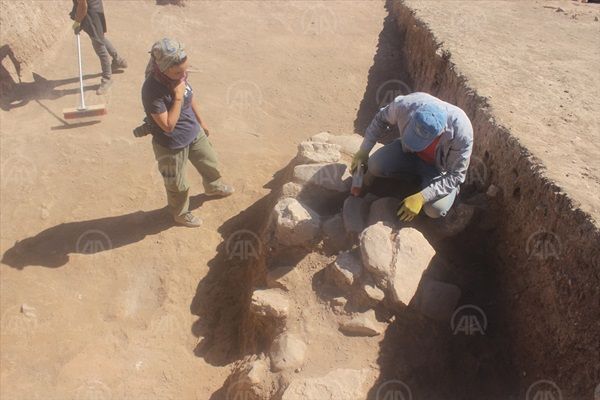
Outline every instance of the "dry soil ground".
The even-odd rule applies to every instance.
[[[26,241],[13,259],[2,264],[2,348],[1,397],[7,399],[52,399],[81,398],[89,393],[110,393],[113,398],[206,399],[221,386],[228,372],[223,360],[194,355],[198,339],[191,330],[198,317],[189,310],[199,282],[206,276],[218,244],[227,239],[218,232],[219,227],[270,191],[263,187],[290,160],[299,141],[324,129],[336,133],[351,133],[357,106],[361,101],[385,11],[382,2],[192,2],[187,8],[159,7],[150,1],[107,1],[106,6],[110,38],[129,63],[129,70],[117,77],[111,94],[103,99],[87,91],[89,103],[107,102],[110,113],[98,124],[67,129],[54,115],[78,102],[72,90],[63,96],[61,91],[77,88],[75,81],[53,88],[61,80],[77,76],[73,36],[66,37],[50,50],[33,71],[50,82],[38,83],[24,105],[2,113],[2,242],[2,254],[11,249],[17,240]],[[141,121],[140,89],[151,43],[165,35],[176,37],[186,43],[194,71],[190,80],[195,89],[222,164],[223,173],[238,191],[232,198],[205,202],[196,212],[205,220],[202,228],[194,230],[171,226],[162,215],[165,197],[148,138],[135,139],[130,131]],[[83,37],[86,74],[98,73],[98,63],[87,37]],[[190,169],[193,196],[202,192],[200,177]],[[33,308],[29,318],[19,311],[23,304]],[[32,74],[25,74],[24,82],[33,82]],[[90,85],[98,83],[96,77],[85,81]],[[205,200],[196,196],[196,206]]]
[[[572,196],[576,203],[600,224],[600,113],[600,20],[600,4],[574,1],[526,1],[466,0],[437,2],[425,0],[409,0],[405,3],[417,11],[417,16],[427,23],[437,37],[451,49],[453,59],[481,95],[487,97],[498,122],[508,127],[518,140],[547,166],[546,175]]]
[[[6,399],[118,398],[207,399],[220,388],[227,375],[227,341],[209,356],[193,352],[201,339],[194,328],[205,318],[219,321],[219,315],[194,316],[194,301],[219,314],[218,299],[196,293],[220,245],[235,229],[236,216],[268,193],[267,182],[290,160],[299,141],[324,129],[337,134],[351,133],[386,12],[382,2],[362,1],[324,2],[191,2],[187,8],[157,7],[153,1],[106,1],[110,38],[129,63],[129,70],[117,76],[111,94],[101,99],[88,90],[88,102],[107,102],[110,113],[97,124],[67,127],[59,119],[62,108],[76,105],[76,62],[73,36],[64,37],[24,75],[23,104],[0,114],[2,175],[1,222],[1,346],[0,397]],[[598,221],[599,194],[598,135],[599,84],[598,5],[576,5],[569,2],[411,1],[454,48],[453,57],[488,97],[500,116],[548,167],[548,175],[556,179]],[[139,93],[151,43],[166,34],[185,41],[193,67],[191,78],[227,178],[238,190],[232,198],[210,201],[202,197],[200,177],[190,168],[194,204],[205,225],[197,230],[173,227],[163,213],[165,197],[148,138],[135,139],[130,132],[142,117]],[[99,66],[88,40],[84,37],[85,73],[96,74]],[[89,86],[98,82],[95,77],[85,80]],[[560,13],[545,5],[566,9]]]

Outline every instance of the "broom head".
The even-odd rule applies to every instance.
[[[100,116],[107,114],[107,107],[103,104],[97,104],[99,105],[88,106],[84,109],[76,108],[68,108],[63,110],[64,119],[71,119],[86,118]]]

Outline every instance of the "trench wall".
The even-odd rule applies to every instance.
[[[60,37],[70,30],[70,19],[68,15],[72,6],[72,2],[67,0],[0,0],[0,46],[8,45],[19,60],[27,64],[31,64]]]
[[[526,389],[531,383],[541,379],[553,380],[567,397],[590,396],[600,379],[600,366],[597,357],[600,352],[600,265],[600,233],[587,214],[576,208],[568,195],[544,175],[544,166],[504,127],[497,123],[485,99],[479,96],[466,77],[461,75],[459,66],[453,64],[451,54],[410,8],[401,1],[388,2],[389,9],[397,25],[403,46],[404,66],[416,91],[426,91],[460,107],[469,115],[475,131],[474,168],[480,168],[479,174],[485,177],[485,185],[493,184],[501,189],[498,205],[492,210],[497,214],[496,225],[486,240],[490,266],[498,281],[499,305],[505,330],[511,341],[512,357],[522,378],[521,387]]]

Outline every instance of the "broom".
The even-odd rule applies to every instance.
[[[105,105],[101,104],[90,106],[86,106],[84,96],[84,94],[82,64],[80,34],[78,32],[76,36],[78,55],[79,67],[80,89],[80,106],[77,108],[68,108],[63,110],[63,115],[65,119],[71,119],[91,117],[99,116],[107,114],[107,110]]]

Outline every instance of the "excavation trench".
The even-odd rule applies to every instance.
[[[381,305],[375,306],[378,317],[389,322],[374,356],[366,355],[362,361],[371,362],[378,375],[370,380],[367,398],[382,398],[381,387],[390,383],[401,391],[405,384],[414,399],[526,398],[542,383],[546,392],[558,389],[562,398],[579,398],[591,394],[599,378],[597,356],[599,265],[598,245],[600,234],[587,215],[573,206],[569,197],[544,176],[542,166],[504,127],[496,123],[485,99],[480,97],[452,61],[451,54],[439,44],[432,32],[402,2],[390,2],[365,94],[356,118],[356,130],[361,133],[388,94],[378,95],[381,87],[400,95],[408,90],[429,92],[464,109],[472,121],[475,133],[475,147],[467,181],[463,186],[458,202],[474,210],[473,217],[464,231],[449,237],[440,237],[435,226],[426,222],[416,225],[437,251],[424,276],[459,286],[462,292],[456,308],[470,312],[454,313],[451,321],[438,321],[425,317],[412,307],[394,311]],[[196,351],[207,358],[216,353],[222,363],[244,358],[237,366],[237,372],[214,397],[233,398],[231,388],[244,364],[269,351],[278,329],[250,313],[252,292],[257,288],[268,288],[268,272],[283,265],[298,265],[314,294],[313,302],[326,309],[340,291],[328,283],[325,270],[336,256],[325,242],[309,247],[283,246],[273,240],[273,208],[282,195],[282,186],[293,179],[295,160],[277,174],[270,184],[271,194],[241,214],[232,226],[224,226],[222,233],[227,240],[214,263],[228,268],[203,282],[206,289],[225,303],[221,313],[196,330],[205,338]],[[345,195],[334,198],[301,193],[294,196],[317,212],[323,221],[341,211]],[[294,376],[269,383],[268,396],[279,399]],[[401,192],[389,192],[389,182],[378,182],[375,191],[378,196],[401,196]],[[356,339],[356,347],[363,345],[372,353],[373,343]],[[467,316],[470,324],[461,324],[457,317]],[[313,345],[327,347],[333,343],[322,342]],[[317,375],[327,373],[314,366]]]

